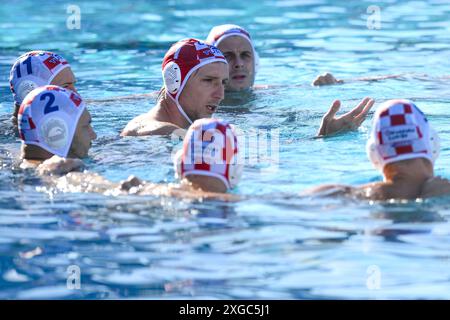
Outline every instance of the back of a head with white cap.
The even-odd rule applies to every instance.
[[[242,172],[243,167],[239,158],[237,137],[234,129],[231,125],[224,121],[216,119],[201,119],[194,122],[188,130],[184,139],[183,148],[177,152],[174,158],[174,165],[176,177],[180,179],[187,178],[192,175],[198,175],[216,178],[222,182],[226,189],[234,188],[239,182]]]
[[[372,131],[366,146],[366,150],[369,158],[376,169],[382,171],[385,165],[403,160],[419,158],[425,158],[434,164],[439,154],[440,143],[438,135],[429,124],[427,119],[423,113],[412,101],[399,99],[395,100],[390,100],[381,105],[375,113]]]

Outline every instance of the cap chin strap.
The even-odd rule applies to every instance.
[[[179,103],[177,99],[173,98],[173,96],[169,94],[168,95],[173,101],[176,105],[178,109],[178,110],[184,118],[188,121],[188,122],[190,126],[193,122],[185,112]]]
[[[376,170],[382,171],[383,166],[382,165],[382,161],[376,149],[375,139],[371,138],[367,141],[366,146],[366,151],[367,155],[373,166]]]
[[[430,128],[430,139],[431,147],[432,157],[433,165],[439,156],[440,152],[440,138],[437,132],[432,128]]]
[[[229,182],[230,188],[234,188],[239,182],[241,178],[243,169],[243,165],[239,163],[229,164]]]
[[[254,54],[254,69],[255,77],[257,73],[258,73],[260,64],[260,57],[258,53],[254,48],[253,46]]]
[[[181,106],[178,101],[175,101],[176,104],[179,111],[188,122],[190,126],[193,122],[185,112]]]

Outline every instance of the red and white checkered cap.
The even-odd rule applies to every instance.
[[[191,174],[208,176],[218,178],[224,183],[227,188],[233,188],[239,181],[242,171],[242,164],[239,163],[238,154],[238,141],[233,127],[228,123],[224,121],[216,119],[198,119],[190,127],[184,139],[182,151],[181,149],[175,157],[174,162],[177,177],[181,179]]]
[[[378,108],[375,114],[373,128],[367,146],[367,151],[370,159],[376,168],[381,170],[386,164],[402,160],[418,158],[425,158],[429,160],[433,163],[439,152],[439,140],[436,133],[432,129],[423,113],[412,101],[397,99],[387,101]]]

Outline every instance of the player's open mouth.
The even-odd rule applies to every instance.
[[[246,77],[246,75],[236,75],[231,78],[234,80],[244,80]]]
[[[212,112],[215,112],[217,110],[218,106],[216,105],[206,105],[206,106],[208,109],[209,110]]]

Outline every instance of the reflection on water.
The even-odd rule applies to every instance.
[[[450,4],[442,1],[379,1],[382,17],[381,30],[368,30],[366,24],[368,3],[347,0],[346,4],[318,1],[267,1],[260,3],[191,1],[187,3],[139,1],[133,4],[98,1],[80,2],[82,13],[82,30],[66,31],[65,2],[43,2],[37,7],[30,0],[3,5],[0,15],[0,59],[0,298],[38,299],[43,298],[91,299],[132,298],[307,299],[324,298],[395,299],[449,299],[450,259],[450,201],[448,197],[420,201],[385,203],[361,202],[347,199],[301,198],[297,196],[304,189],[324,183],[361,184],[381,179],[367,160],[364,148],[370,124],[367,120],[358,131],[325,139],[313,139],[323,114],[335,99],[342,99],[344,111],[354,106],[366,95],[378,100],[401,97],[414,99],[440,134],[443,148],[436,164],[436,174],[449,178],[450,134],[447,128],[449,100]],[[98,136],[86,162],[87,168],[117,182],[132,175],[157,183],[174,182],[171,153],[179,147],[179,140],[168,137],[119,138],[119,133],[131,118],[148,110],[155,104],[155,96],[115,100],[114,97],[157,92],[161,85],[161,59],[172,42],[187,37],[205,38],[212,25],[231,22],[241,24],[250,30],[262,59],[255,83],[267,87],[240,95],[230,94],[217,115],[247,132],[279,129],[279,162],[262,161],[246,165],[242,182],[234,192],[246,196],[242,201],[226,203],[212,200],[184,200],[168,197],[122,195],[117,197],[91,193],[67,193],[43,187],[41,179],[32,173],[17,169],[20,145],[10,124],[12,100],[8,82],[9,70],[16,56],[31,49],[55,50],[69,60],[76,76],[79,93],[86,98]],[[345,80],[343,85],[317,88],[309,86],[316,75],[328,71]],[[70,266],[80,267],[81,289],[71,289],[67,285]],[[361,76],[403,74],[400,78],[369,82],[355,81]],[[255,151],[258,146],[250,144],[249,151]]]

